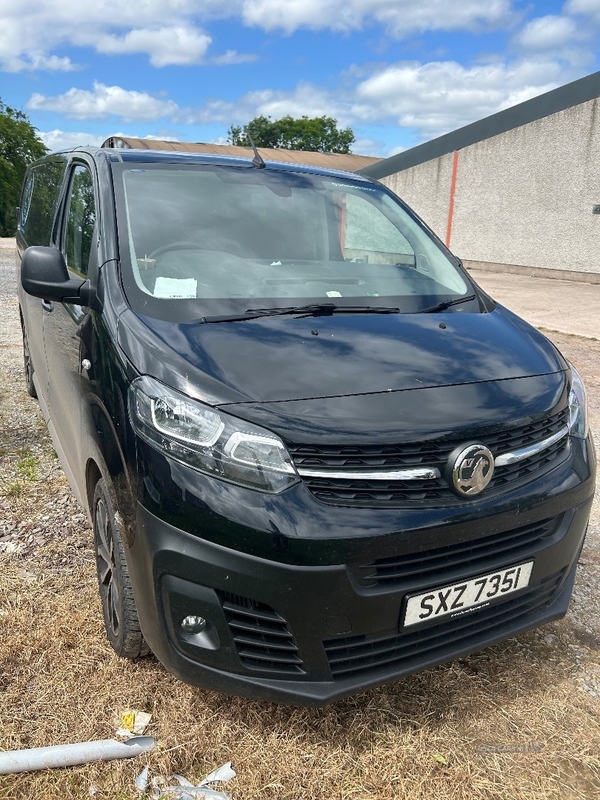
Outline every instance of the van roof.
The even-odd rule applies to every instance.
[[[289,162],[341,171],[358,172],[367,167],[378,162],[381,158],[353,153],[336,153],[305,150],[294,150],[283,148],[272,148],[260,146],[260,154],[265,161],[282,162]],[[201,153],[227,157],[253,158],[253,149],[249,146],[200,142],[187,142],[153,139],[143,139],[120,136],[113,136],[105,140],[101,146],[107,148]]]
[[[112,162],[141,163],[202,164],[210,164],[224,166],[252,168],[252,158],[238,156],[220,155],[198,152],[187,152],[160,150],[87,147],[77,147],[64,152],[85,152],[96,157],[104,156]],[[265,159],[266,168],[279,171],[322,175],[331,177],[350,178],[362,182],[373,182],[368,177],[352,172],[293,162],[274,161]]]

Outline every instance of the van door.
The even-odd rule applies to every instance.
[[[90,309],[74,303],[53,302],[45,315],[44,336],[48,373],[50,418],[63,465],[71,486],[83,504],[85,479],[85,466],[82,462],[81,441],[83,401],[81,394],[82,372],[82,341],[86,335],[86,328],[91,325]],[[70,277],[87,279],[90,269],[94,271],[97,264],[96,206],[93,176],[89,166],[83,163],[74,162],[69,171],[67,192],[63,210],[60,243]]]
[[[25,249],[30,246],[51,246],[55,244],[57,207],[62,187],[66,164],[64,157],[57,156],[45,161],[32,169],[27,176],[22,193],[16,240],[17,248],[17,270],[19,278],[22,255]],[[47,301],[27,294],[20,288],[19,297],[26,339],[35,374],[35,382],[41,407],[45,417],[48,417],[48,391],[47,364],[44,349],[43,328]]]

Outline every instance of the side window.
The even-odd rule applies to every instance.
[[[48,246],[51,241],[52,228],[58,199],[62,183],[65,166],[64,160],[52,160],[35,167],[29,175],[25,184],[21,201],[21,211],[19,227],[27,246],[35,245]]]
[[[342,240],[345,259],[390,265],[403,264],[414,266],[415,260],[414,250],[399,230],[368,200],[352,194],[346,194],[343,218],[344,228]]]
[[[34,172],[31,172],[28,176],[24,185],[20,203],[20,220],[19,227],[23,230],[27,223],[33,191],[34,181]]]
[[[96,216],[92,176],[87,168],[83,166],[76,166],[72,173],[68,200],[63,250],[68,268],[72,271],[83,276],[87,274]]]

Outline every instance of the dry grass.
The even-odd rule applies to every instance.
[[[179,773],[198,779],[223,761],[232,760],[239,777],[230,785],[236,800],[322,798],[341,800],[388,798],[589,798],[600,793],[600,711],[598,700],[578,688],[582,667],[574,654],[585,638],[570,618],[459,661],[319,710],[293,709],[224,696],[182,685],[150,657],[133,664],[116,658],[104,638],[88,528],[38,428],[39,446],[30,440],[28,452],[36,452],[36,479],[22,481],[23,492],[16,496],[0,492],[0,502],[7,517],[18,521],[22,553],[0,555],[0,749],[12,749],[112,737],[123,709],[133,707],[153,712],[150,732],[160,743],[152,754],[133,760],[0,778],[0,799],[83,798],[95,786],[97,798],[136,798],[133,779],[146,762],[155,774]],[[21,444],[11,452],[10,441],[3,452],[3,475],[11,479],[24,455]],[[477,749],[490,744],[514,745],[530,752],[486,753]],[[592,649],[586,648],[585,672],[599,668]],[[545,641],[550,631],[558,638],[549,645]]]
[[[225,696],[182,685],[151,658],[132,664],[115,657],[105,641],[89,549],[82,552],[72,534],[45,545],[32,561],[3,557],[0,590],[2,637],[0,644],[0,747],[7,749],[112,737],[122,710],[131,706],[153,712],[150,732],[160,742],[153,754],[134,760],[0,778],[0,798],[79,798],[89,796],[89,786],[97,787],[97,798],[135,798],[133,779],[147,761],[154,773],[178,772],[197,779],[225,760],[232,760],[239,776],[231,785],[235,798],[362,798],[588,798],[600,792],[600,711],[597,700],[576,689],[573,678],[574,664],[565,648],[547,647],[538,633],[531,633],[455,663],[422,673],[392,686],[370,691],[325,709],[294,709]],[[494,754],[478,752],[478,746],[495,743],[511,744],[534,750],[537,742],[543,745],[540,752]],[[563,643],[571,638],[568,621],[551,626]],[[61,568],[63,555],[71,547],[75,557]]]
[[[132,781],[147,762],[154,774],[180,773],[193,780],[230,759],[239,776],[229,786],[236,800],[340,800],[502,798],[529,800],[541,798],[588,798],[600,796],[600,704],[597,696],[581,688],[584,677],[600,674],[598,631],[582,628],[575,613],[564,620],[472,656],[321,709],[295,709],[230,697],[186,686],[171,677],[153,657],[132,663],[118,659],[109,647],[103,632],[88,525],[70,494],[39,419],[38,406],[23,393],[17,366],[2,372],[0,403],[0,749],[23,748],[112,737],[123,709],[131,707],[153,712],[150,730],[159,743],[153,752],[138,759],[12,776],[0,776],[0,800],[63,800],[90,797],[124,800],[138,797]],[[513,745],[524,752],[481,753],[481,745]],[[1,552],[7,541],[17,545],[17,552]]]

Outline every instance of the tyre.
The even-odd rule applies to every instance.
[[[141,630],[125,557],[124,548],[119,532],[114,503],[105,481],[100,479],[95,488],[93,504],[93,526],[98,580],[106,632],[110,644],[119,656],[132,659],[149,654],[149,648],[144,639]]]
[[[33,398],[37,398],[37,393],[35,387],[33,378],[34,374],[34,368],[31,359],[27,334],[23,322],[22,325],[23,344],[24,364],[24,368],[27,393]]]

